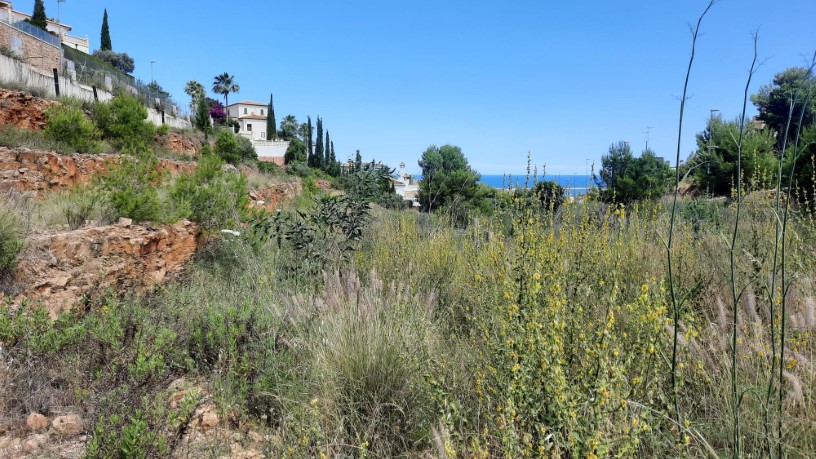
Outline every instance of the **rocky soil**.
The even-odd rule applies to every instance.
[[[0,88],[0,125],[9,124],[21,128],[33,130],[41,130],[45,129],[46,121],[44,112],[49,107],[57,102],[36,97],[24,92],[8,90]]]

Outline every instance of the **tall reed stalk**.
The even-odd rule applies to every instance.
[[[741,457],[741,450],[740,446],[741,440],[739,416],[741,397],[737,389],[737,366],[738,324],[739,302],[742,293],[737,294],[736,250],[743,196],[742,191],[742,151],[745,129],[746,112],[750,85],[756,68],[757,58],[757,47],[758,35],[753,34],[753,58],[744,90],[743,105],[740,119],[739,136],[737,143],[737,196],[735,222],[729,252],[733,308],[731,346],[731,392],[733,408],[733,426],[734,458]]]
[[[687,98],[687,91],[696,50],[696,45],[702,21],[717,0],[711,0],[698,19],[696,25],[692,30],[692,36],[691,55],[689,59],[680,106],[675,167],[675,184],[668,239],[665,245],[667,253],[669,286],[673,312],[673,332],[671,366],[671,379],[672,397],[677,425],[682,426],[677,389],[677,371],[678,339],[680,315],[680,305],[677,299],[673,273],[673,245],[675,224],[680,183],[680,160],[681,144],[685,105]],[[682,443],[682,429],[678,427],[678,435]]]

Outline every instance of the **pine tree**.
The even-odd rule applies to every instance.
[[[270,100],[268,108],[266,132],[266,140],[270,140],[277,139],[277,132],[275,114],[273,100],[273,94],[270,94]]]
[[[112,45],[108,21],[108,16],[106,8],[104,11],[102,26],[101,31],[100,50],[105,51],[105,50],[112,51]]]
[[[359,149],[357,151],[356,149],[355,164],[355,171],[359,173],[362,169],[362,158]]]
[[[43,0],[35,0],[34,9],[31,18],[27,20],[30,24],[39,28],[43,30],[47,31],[47,17],[45,12],[45,8]]]

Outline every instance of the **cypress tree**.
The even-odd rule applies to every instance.
[[[339,165],[336,159],[335,151],[333,142],[332,140],[331,144],[330,164],[330,168],[329,173],[334,176],[339,175]]]
[[[362,158],[359,149],[357,150],[356,151],[355,162],[354,164],[355,172],[360,172],[362,169]]]
[[[105,51],[105,50],[112,51],[112,45],[108,21],[108,16],[106,8],[104,11],[102,26],[101,29],[100,50]]]
[[[307,164],[311,165],[313,162],[313,130],[310,115],[307,118],[307,125],[308,135],[306,147],[307,151]]]
[[[274,109],[273,98],[273,94],[270,94],[270,100],[268,108],[267,118],[266,135],[266,140],[277,139],[277,132],[276,128],[277,124],[276,122]]]
[[[324,154],[323,165],[323,169],[327,172],[331,172],[331,160],[330,147],[331,143],[328,129],[326,131],[325,150]]]
[[[314,168],[321,169],[324,157],[323,132],[322,120],[318,115],[317,120],[316,134],[315,145],[315,151],[314,151],[312,164],[309,165]]]
[[[47,17],[45,12],[45,8],[43,0],[35,0],[34,9],[31,18],[27,20],[30,24],[39,28],[43,30],[47,31]]]

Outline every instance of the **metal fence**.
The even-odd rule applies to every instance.
[[[0,21],[4,22],[21,31],[49,44],[58,48],[61,46],[61,41],[59,37],[30,24],[24,21],[10,22],[4,19],[0,19]]]

